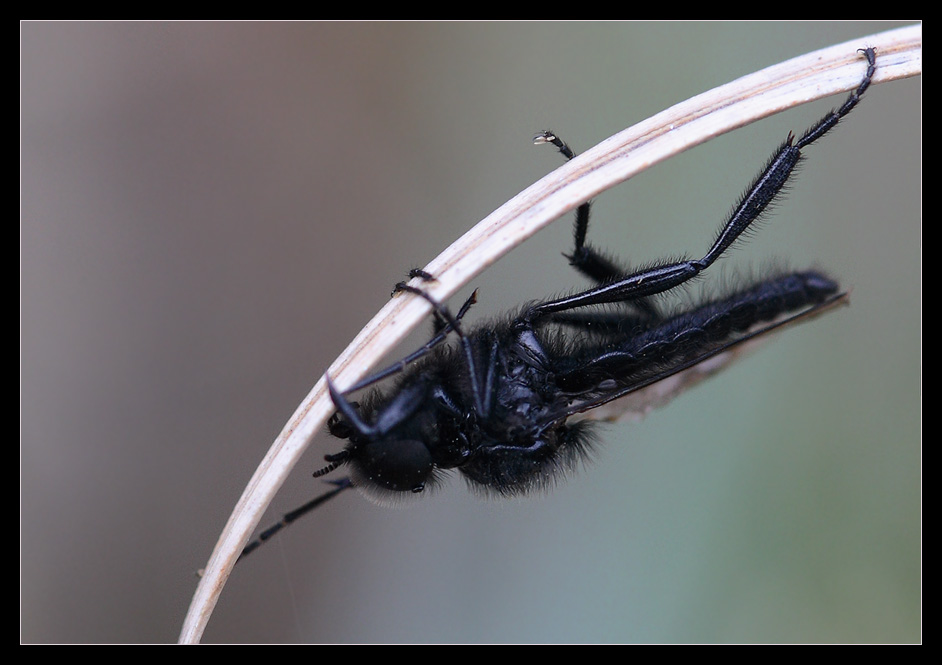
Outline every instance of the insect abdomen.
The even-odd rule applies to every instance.
[[[623,385],[634,382],[647,373],[660,371],[673,364],[678,364],[690,357],[730,343],[751,328],[822,302],[837,293],[840,285],[820,272],[808,271],[781,275],[761,281],[721,299],[710,301],[694,309],[666,318],[644,330],[636,331],[620,340],[612,340],[606,351],[579,365],[579,371],[560,374],[557,379],[560,389],[573,392],[587,392],[604,381],[611,380]]]

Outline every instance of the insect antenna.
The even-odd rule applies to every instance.
[[[315,478],[321,477],[330,473],[344,464],[349,456],[346,451],[342,451],[339,453],[326,456],[327,460],[330,464],[316,471],[311,475]]]

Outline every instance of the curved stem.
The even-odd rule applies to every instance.
[[[619,133],[583,153],[508,201],[451,245],[425,268],[437,281],[423,286],[433,298],[442,303],[497,259],[553,221],[607,189],[664,160],[719,135],[791,107],[850,90],[859,84],[863,63],[856,49],[867,45],[877,49],[877,69],[873,85],[921,74],[921,26],[917,25],[873,35],[813,52],[746,76],[681,103]],[[185,644],[199,641],[231,569],[267,507],[313,437],[334,410],[323,376],[285,426],[251,479],[220,536],[193,597],[179,640]],[[331,366],[328,373],[342,389],[362,379],[377,362],[427,316],[430,306],[424,298],[402,295],[391,299]]]

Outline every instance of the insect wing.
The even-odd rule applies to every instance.
[[[737,337],[692,358],[686,358],[672,366],[662,367],[648,376],[642,376],[631,385],[584,401],[573,401],[562,416],[571,416],[575,419],[585,419],[610,422],[638,422],[654,409],[662,407],[686,390],[721,371],[763,344],[771,334],[822,315],[841,305],[849,304],[849,293],[841,293],[800,312],[791,314],[771,323],[766,323],[745,331]]]

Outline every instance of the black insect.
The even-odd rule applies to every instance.
[[[833,279],[818,271],[783,272],[762,278],[734,292],[678,312],[666,313],[656,297],[689,281],[713,264],[776,198],[794,170],[803,149],[825,134],[853,109],[870,84],[875,68],[875,51],[861,48],[868,64],[865,77],[842,105],[829,113],[797,140],[790,134],[732,212],[708,252],[701,259],[661,262],[632,273],[586,244],[590,203],[577,209],[571,265],[595,282],[593,288],[564,297],[528,305],[500,320],[464,331],[461,321],[476,299],[473,293],[455,315],[421,289],[400,282],[395,291],[414,293],[433,304],[434,334],[430,341],[405,359],[350,388],[351,393],[396,375],[392,389],[374,390],[359,404],[349,401],[327,377],[330,394],[338,412],[327,423],[331,435],[347,441],[342,451],[325,456],[329,465],[314,474],[317,478],[343,466],[351,476],[335,482],[336,488],[291,513],[246,548],[245,555],[285,525],[344,490],[355,486],[379,497],[421,492],[455,469],[474,487],[507,497],[546,487],[577,466],[593,445],[593,423],[575,418],[665,379],[702,366],[706,360],[740,349],[747,341],[827,309],[847,298]],[[568,160],[575,154],[552,132],[542,132],[534,141],[554,144]],[[409,275],[431,281],[432,276],[418,269]],[[458,344],[444,343],[453,333]]]

